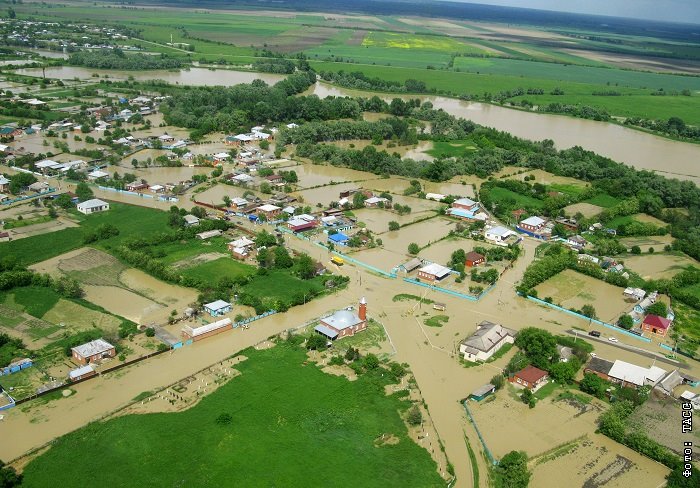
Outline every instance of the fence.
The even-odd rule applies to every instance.
[[[585,320],[589,320],[589,321],[616,331],[617,332],[628,336],[648,343],[653,341],[650,339],[633,333],[614,325],[604,322],[600,320],[591,318],[581,314],[547,302],[543,300],[527,295],[526,298],[540,304],[556,310],[565,312],[569,314]]]
[[[472,301],[478,301],[485,295],[495,287],[495,284],[483,291],[480,295],[476,296],[469,295],[445,288],[418,281],[418,280],[411,278],[404,277],[403,280],[406,282],[431,289],[432,290],[451,295],[460,298],[466,299]]]
[[[12,374],[28,368],[34,364],[31,360],[28,359],[16,364],[12,364],[6,367],[0,368],[0,376]]]
[[[98,189],[105,191],[109,191],[121,194],[143,198],[148,198],[153,199],[157,196],[125,190],[114,189],[115,188],[98,185]],[[177,202],[180,200],[175,197],[169,197],[160,195],[156,197],[158,200],[168,202]]]
[[[266,317],[277,313],[277,310],[270,310],[262,314],[247,318],[241,321],[233,323],[231,326],[231,329],[239,328],[240,327]],[[189,345],[193,344],[193,339],[188,340],[183,342],[179,342],[172,345],[172,349],[178,349],[183,347]],[[225,328],[228,329],[228,327]]]
[[[12,396],[7,392],[5,391],[0,387],[0,397],[5,396],[7,397],[7,404],[0,406],[0,411],[6,410],[12,408],[16,405],[16,403]]]
[[[488,448],[484,439],[482,436],[477,424],[472,415],[469,409],[467,404],[468,400],[465,400],[463,403],[464,408],[470,421],[474,427],[477,433],[479,439],[483,447],[485,453],[487,457],[491,462],[494,465],[498,464],[498,462],[493,456]]]
[[[21,197],[19,197],[1,202],[2,205],[9,205],[14,203],[39,197],[49,194],[53,193],[57,190],[54,188],[49,188],[46,190],[41,192],[34,195],[30,195]]]

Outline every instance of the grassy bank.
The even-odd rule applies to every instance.
[[[197,406],[183,412],[125,416],[102,423],[93,423],[56,441],[51,449],[27,465],[23,487],[67,485],[99,471],[102,482],[110,486],[167,486],[183,484],[189,486],[324,486],[403,487],[408,478],[413,486],[444,486],[428,453],[408,438],[406,428],[398,414],[410,405],[395,396],[384,396],[385,376],[369,373],[352,382],[324,373],[312,365],[304,365],[305,355],[303,350],[284,344],[265,351],[245,350],[248,359],[236,367],[243,373],[203,399]],[[374,441],[384,433],[395,436],[399,443],[379,445]],[[328,467],[329,456],[334,458],[340,450],[343,460]],[[230,423],[216,421],[230,414]]]

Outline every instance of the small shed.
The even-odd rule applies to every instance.
[[[481,401],[489,395],[495,393],[496,389],[494,385],[489,383],[489,384],[484,385],[472,392],[468,397],[476,401]]]
[[[485,256],[481,254],[474,251],[471,251],[466,254],[466,258],[465,265],[468,267],[472,267],[477,266],[485,262]]]
[[[204,305],[204,310],[208,313],[213,317],[216,317],[227,313],[232,310],[232,305],[224,300],[218,300]]]

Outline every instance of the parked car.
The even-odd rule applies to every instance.
[[[602,334],[598,331],[593,330],[588,333],[591,336],[596,337],[600,337],[601,335]]]
[[[619,342],[617,338],[613,337],[610,337],[607,339],[611,342],[615,343]]]

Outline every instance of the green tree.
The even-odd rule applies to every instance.
[[[145,330],[145,335],[148,337],[154,337],[155,335],[155,329],[151,327],[150,327]]]
[[[422,421],[422,413],[417,405],[413,405],[408,411],[406,419],[410,426],[416,426],[421,425]]]
[[[528,327],[519,332],[514,344],[521,349],[533,365],[541,369],[548,370],[552,358],[557,358],[556,339],[551,333],[542,329]]]
[[[565,237],[568,235],[568,231],[564,225],[560,223],[556,223],[552,229],[552,235],[563,237]]]
[[[581,311],[582,315],[583,315],[592,319],[596,319],[597,317],[595,309],[591,304],[586,304],[582,307]]]
[[[323,336],[319,334],[312,334],[307,340],[306,344],[306,348],[310,350],[324,350],[326,347],[327,339]]]
[[[572,357],[566,362],[559,362],[552,365],[549,370],[550,377],[561,384],[567,384],[572,382],[581,365],[579,361],[576,357]]]
[[[33,175],[29,173],[25,173],[17,173],[9,177],[10,182],[9,187],[10,192],[15,195],[20,193],[27,187],[37,181],[37,178]]]
[[[420,247],[415,243],[410,243],[408,247],[408,253],[412,255],[417,255],[420,251]]]
[[[353,208],[359,209],[364,207],[366,198],[364,194],[360,191],[357,191],[353,196]]]
[[[631,253],[637,255],[641,254],[641,248],[637,245],[635,245],[631,247]]]
[[[291,268],[294,264],[292,259],[287,250],[284,246],[277,246],[274,250],[274,264],[275,268],[282,269]]]
[[[647,307],[646,312],[648,314],[657,315],[661,317],[666,317],[667,312],[668,312],[666,304],[662,302],[658,301]]]
[[[75,192],[80,202],[83,202],[91,199],[95,196],[92,190],[85,182],[81,182],[77,184]]]
[[[502,482],[499,484],[505,488],[526,488],[529,483],[531,475],[527,468],[527,463],[528,459],[526,453],[521,451],[511,451],[500,460],[496,470],[497,474]]]
[[[365,369],[370,370],[377,369],[379,366],[379,360],[375,354],[369,353],[364,357],[363,361],[363,365]]]
[[[580,390],[584,392],[592,395],[598,398],[604,398],[607,389],[609,385],[609,383],[598,376],[592,373],[585,373],[583,378],[579,384]]]
[[[498,374],[491,378],[490,383],[496,387],[496,390],[500,390],[505,384],[505,379],[503,375],[502,374]]]
[[[261,193],[267,194],[271,194],[272,192],[272,188],[269,182],[262,182],[259,188]]]
[[[297,272],[301,278],[307,280],[312,278],[316,275],[316,271],[315,264],[311,257],[306,254],[302,254],[299,258],[297,264]]]
[[[64,209],[68,209],[73,207],[74,206],[72,202],[71,201],[71,197],[66,193],[64,193],[60,195],[54,200],[54,204]]]
[[[262,230],[256,234],[254,240],[256,248],[269,247],[274,246],[277,242],[274,236],[265,230]]]
[[[627,314],[624,314],[620,316],[618,320],[617,325],[627,330],[629,330],[633,327],[634,323],[634,322],[631,316]]]
[[[23,475],[17,474],[14,468],[5,466],[4,462],[0,461],[0,488],[8,488],[21,487]]]
[[[399,230],[400,226],[400,225],[398,222],[394,221],[390,221],[388,224],[389,231],[395,231]]]

